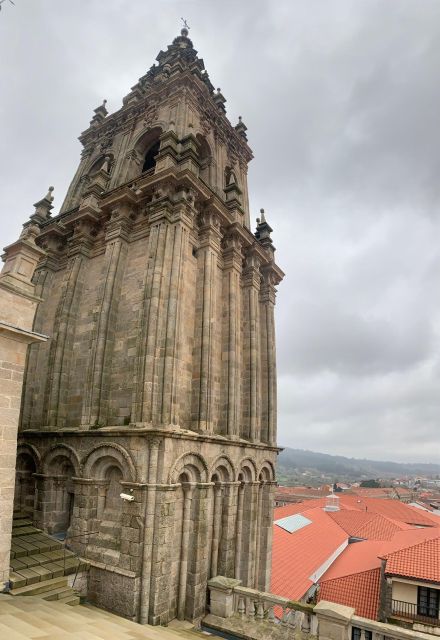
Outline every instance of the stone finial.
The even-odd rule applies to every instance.
[[[268,247],[266,246],[272,245],[272,240],[270,236],[273,230],[267,222],[264,209],[262,208],[260,211],[260,216],[257,220],[257,228],[255,234],[256,239],[259,240],[262,245]]]
[[[108,100],[104,99],[101,105],[94,109],[94,114],[95,114],[90,122],[91,125],[96,125],[100,123],[105,119],[108,114],[108,111],[106,107],[107,101]]]
[[[39,201],[34,204],[35,212],[30,217],[31,220],[39,224],[47,220],[50,216],[50,212],[53,208],[52,203],[54,199],[53,192],[55,187],[50,186],[46,195]]]
[[[222,93],[220,88],[217,88],[217,93],[215,93],[213,97],[214,101],[218,107],[220,109],[224,112],[226,112],[225,104],[226,100]]]
[[[239,116],[239,121],[235,127],[234,127],[239,136],[243,138],[246,142],[247,140],[247,133],[246,135],[247,128],[245,124],[244,124],[242,120],[242,116]]]

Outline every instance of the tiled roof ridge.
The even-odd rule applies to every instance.
[[[362,523],[353,533],[353,537],[356,537],[356,533],[358,533],[362,528],[363,530],[368,523],[368,525],[370,524],[379,518],[383,519],[387,519],[385,517],[380,514],[375,513],[371,519],[366,522]]]
[[[335,577],[322,580],[318,581],[321,583],[329,583],[334,581],[338,581],[342,580],[351,576],[361,576],[364,574],[370,573],[378,570],[381,567],[371,567],[362,571],[356,571],[356,570],[351,573],[343,574],[345,575],[335,576]]]

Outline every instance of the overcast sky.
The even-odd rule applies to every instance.
[[[88,125],[93,109],[107,97],[110,112],[120,108],[122,97],[180,31],[182,15],[190,22],[193,44],[203,58],[213,84],[222,88],[233,125],[242,114],[254,154],[249,173],[253,219],[263,206],[273,230],[278,262],[287,275],[278,292],[277,315],[279,414],[279,444],[298,448],[375,459],[440,462],[440,0],[253,0],[229,1],[107,0],[15,0],[15,7],[5,0],[0,13],[0,52],[2,87],[0,105],[0,193],[1,239],[3,246],[14,240],[33,207],[53,183],[56,213],[79,161],[80,145],[76,138]]]

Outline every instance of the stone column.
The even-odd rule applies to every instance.
[[[270,481],[262,484],[261,508],[259,529],[260,533],[259,538],[259,570],[257,576],[256,588],[267,592],[270,588],[272,549],[274,501],[276,486],[276,482]]]
[[[188,572],[188,564],[189,544],[191,520],[191,509],[194,487],[195,486],[189,483],[183,484],[184,494],[184,502],[182,524],[181,555],[179,577],[178,620],[185,620],[185,612]]]
[[[262,385],[261,396],[263,401],[261,433],[260,440],[274,446],[276,445],[276,415],[277,407],[276,384],[276,364],[275,341],[274,309],[275,301],[275,288],[271,271],[263,268],[263,282],[260,292],[261,336],[262,346]]]
[[[34,508],[33,517],[35,525],[40,528],[45,528],[49,522],[50,513],[54,510],[56,495],[52,486],[52,477],[48,475],[36,473],[32,474],[35,481],[35,485]]]
[[[237,506],[236,525],[236,538],[235,561],[235,578],[240,581],[241,577],[242,546],[243,530],[243,519],[244,497],[244,483],[240,483],[237,490],[238,492]]]
[[[99,487],[105,487],[106,481],[100,481],[90,478],[81,478],[75,477],[72,478],[74,489],[74,504],[68,541],[70,546],[78,553],[85,556],[87,555],[87,547],[90,541],[90,536],[85,534],[95,533],[97,529],[99,496],[98,498]]]
[[[142,573],[140,594],[139,621],[142,624],[148,624],[150,603],[152,555],[152,551],[155,522],[156,488],[158,469],[158,460],[160,443],[160,439],[152,439],[150,443],[148,473],[148,482],[145,511],[144,530],[144,536],[142,558]]]
[[[221,483],[216,483],[213,488],[214,500],[214,510],[213,517],[212,538],[211,557],[210,568],[210,577],[214,577],[217,575],[218,559],[221,527],[222,515],[222,497],[223,489]]]
[[[232,230],[224,239],[223,265],[223,304],[225,304],[223,334],[223,358],[224,362],[223,377],[223,394],[222,405],[223,409],[224,433],[229,437],[238,438],[241,418],[240,400],[241,378],[241,289],[240,284],[242,265],[241,238],[236,230]]]
[[[236,528],[237,502],[238,486],[241,484],[237,482],[222,482],[223,492],[223,501],[220,542],[217,569],[217,575],[222,575],[232,578],[234,574],[235,551],[236,545]]]
[[[244,578],[245,585],[251,588],[253,587],[255,578],[257,536],[258,538],[259,533],[257,521],[258,515],[259,491],[260,483],[256,481],[247,483],[249,488],[249,503],[246,507],[248,515],[247,520],[248,524],[246,544],[247,544],[246,564],[246,570]]]
[[[243,275],[244,326],[243,345],[243,377],[245,382],[242,395],[243,401],[243,431],[242,436],[254,442],[260,439],[260,390],[261,386],[260,369],[260,316],[259,311],[260,269],[260,260],[256,254],[251,248],[246,257],[246,263]]]
[[[192,411],[195,430],[213,433],[215,380],[214,344],[217,295],[217,280],[216,276],[220,249],[220,226],[219,219],[216,213],[212,211],[205,211],[200,216],[199,247],[197,254],[199,275],[198,296],[196,302],[196,343],[193,382],[193,404]]]
[[[255,537],[255,545],[254,578],[254,582],[252,586],[256,589],[258,589],[259,582],[260,564],[260,545],[261,531],[262,509],[262,500],[263,484],[260,482],[255,485],[256,497],[256,528],[257,534]]]

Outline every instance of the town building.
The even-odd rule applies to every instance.
[[[327,498],[276,508],[274,516],[273,553],[271,592],[286,598],[306,603],[325,601],[353,608],[356,615],[373,620],[385,622],[397,619],[403,624],[427,633],[440,632],[439,608],[440,588],[440,518],[394,500],[367,498],[360,500],[349,495],[333,494]]]
[[[220,574],[264,591],[269,588],[276,456],[276,369],[274,319],[275,291],[284,274],[275,263],[270,227],[262,209],[255,232],[251,228],[246,171],[252,156],[242,119],[233,127],[225,115],[225,96],[214,88],[185,28],[125,97],[121,108],[109,115],[105,102],[96,108],[89,127],[79,136],[84,151],[58,216],[51,216],[52,198],[37,209],[35,236],[38,258],[32,282],[38,304],[32,331],[49,336],[49,341],[31,345],[27,361],[17,455],[16,509],[45,531],[63,539],[88,562],[88,599],[97,604],[140,623],[166,624],[174,618],[199,619],[205,612],[208,579]]]

